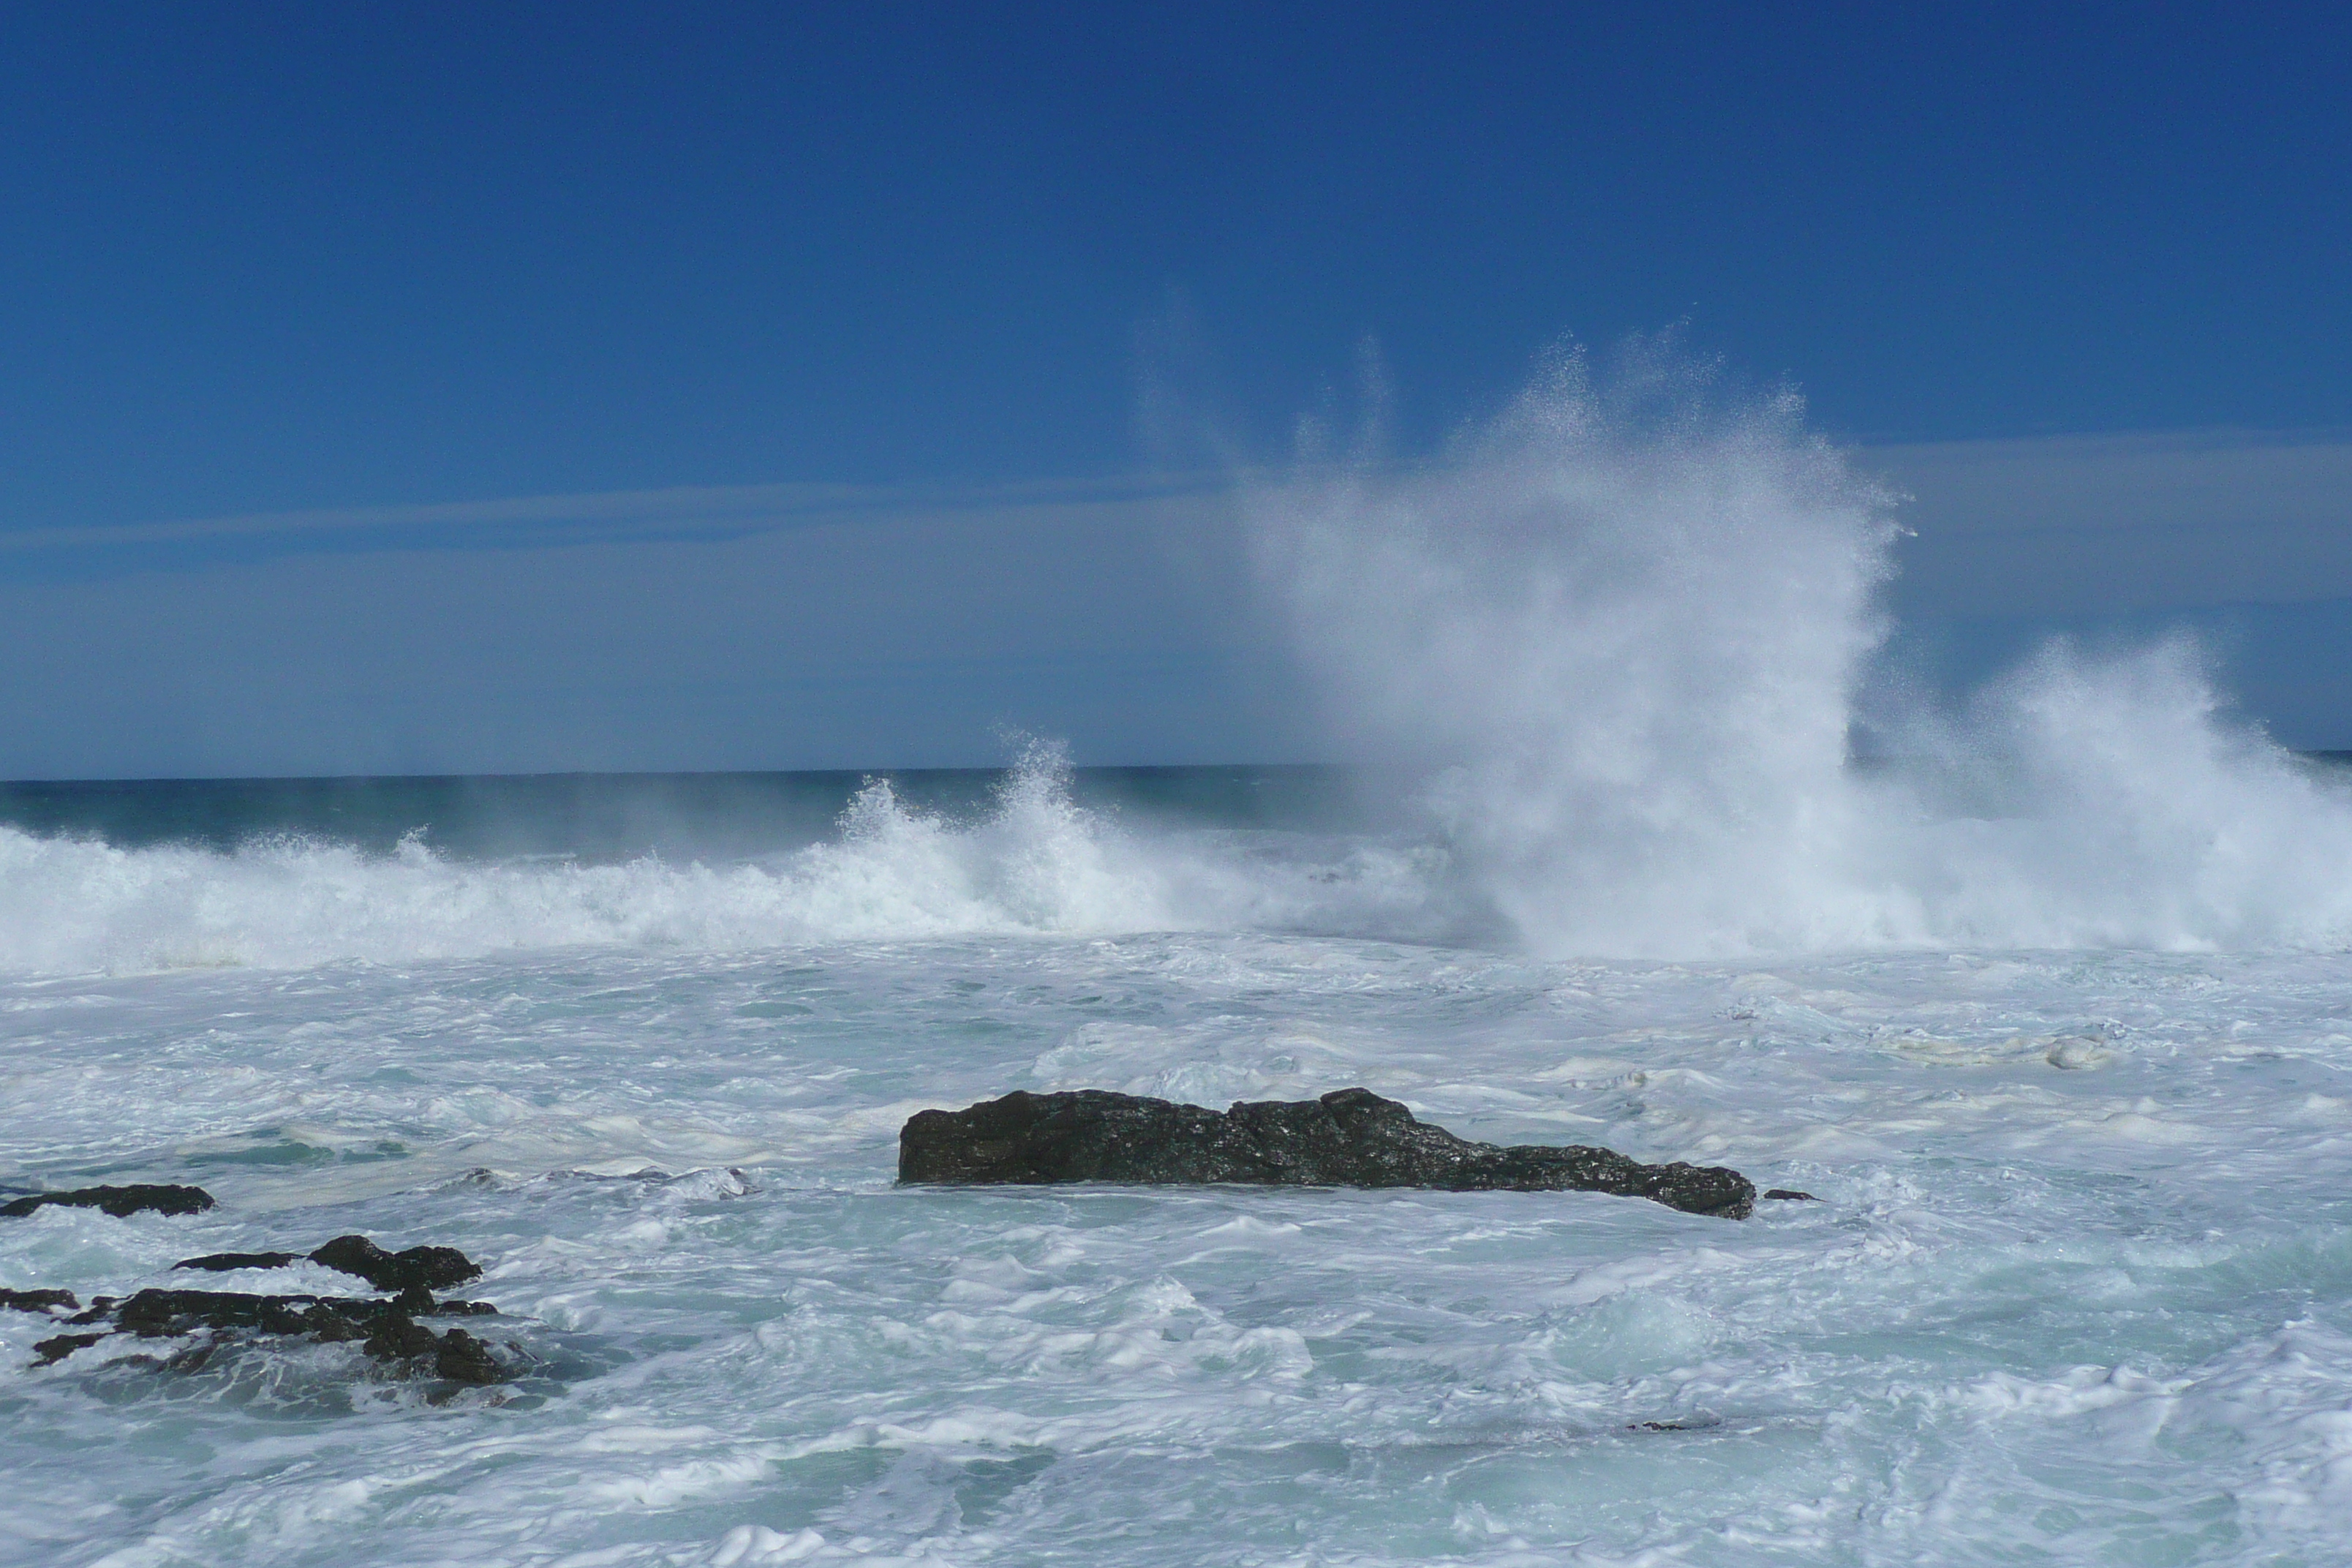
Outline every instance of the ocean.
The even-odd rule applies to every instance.
[[[1318,478],[1258,497],[1251,523],[1350,767],[1084,770],[1045,743],[983,773],[11,785],[0,792],[0,1184],[13,1194],[131,1180],[201,1184],[219,1206],[180,1217],[50,1206],[0,1223],[0,1286],[108,1295],[182,1283],[192,1254],[306,1250],[340,1234],[463,1248],[497,1317],[467,1321],[520,1375],[457,1391],[393,1375],[351,1343],[257,1340],[176,1366],[124,1335],[33,1365],[54,1319],[0,1310],[0,1561],[58,1565],[1451,1564],[2339,1564],[2352,1529],[2352,788],[2233,716],[2195,648],[2058,649],[1958,704],[1877,680],[1887,508],[1780,404],[1710,420],[1643,421],[1580,386],[1550,386],[1429,475]],[[1734,1222],[1599,1194],[1184,1188],[901,1189],[895,1138],[909,1114],[1023,1089],[1107,1088],[1213,1106],[1364,1085],[1464,1135],[1719,1163],[1808,1194]],[[347,1293],[349,1278],[305,1260],[202,1277],[211,1289]]]

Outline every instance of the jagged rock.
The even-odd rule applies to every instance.
[[[289,1252],[261,1252],[257,1253],[217,1253],[175,1262],[173,1268],[211,1271],[228,1271],[249,1268],[265,1269],[280,1268],[294,1261],[299,1255]]]
[[[231,1292],[150,1289],[140,1290],[121,1303],[113,1314],[118,1328],[143,1338],[173,1337],[205,1328],[218,1330],[258,1330],[269,1333],[291,1335],[310,1331],[313,1321],[340,1317],[342,1303],[327,1304],[310,1295],[262,1295]],[[357,1317],[373,1316],[379,1303],[354,1300],[349,1304]],[[323,1307],[320,1319],[306,1321],[306,1314]]]
[[[52,1205],[97,1208],[114,1217],[126,1217],[136,1213],[151,1211],[171,1215],[202,1213],[215,1206],[214,1198],[198,1186],[170,1184],[131,1184],[128,1185],[102,1185],[71,1191],[35,1194],[0,1205],[0,1217],[20,1217],[30,1215],[42,1206]]]
[[[61,1334],[35,1343],[36,1359],[32,1365],[37,1367],[53,1364],[78,1350],[97,1342],[105,1336],[100,1333]]]
[[[1647,1165],[1605,1149],[1587,1146],[1502,1146],[1471,1142],[1414,1118],[1406,1106],[1358,1087],[1305,1101],[1237,1102],[1225,1111],[1097,1089],[1039,1095],[1018,1091],[956,1111],[919,1111],[901,1129],[899,1180],[908,1183],[1034,1184],[1057,1183],[1235,1184],[1534,1191],[1588,1190],[1651,1199],[1686,1212],[1744,1219],[1757,1200],[1754,1185],[1735,1171],[1684,1163]]]
[[[373,1358],[383,1361],[431,1355],[438,1347],[440,1337],[431,1330],[419,1325],[404,1312],[395,1310],[379,1317],[366,1335],[363,1349]]]
[[[99,1321],[110,1313],[115,1331],[145,1339],[179,1338],[205,1331],[309,1337],[323,1342],[360,1342],[364,1354],[404,1371],[463,1384],[483,1384],[507,1381],[510,1375],[481,1341],[459,1328],[437,1332],[415,1321],[410,1300],[148,1289],[117,1304],[104,1300],[72,1322]],[[37,1345],[37,1366],[49,1365],[107,1336],[102,1332],[56,1336]],[[421,1310],[477,1315],[496,1311],[488,1303],[454,1302],[437,1308],[426,1295]],[[163,1365],[191,1371],[209,1358],[214,1346],[205,1343],[174,1356]]]
[[[488,1384],[507,1381],[512,1375],[491,1356],[486,1344],[462,1329],[453,1328],[445,1331],[435,1353],[434,1369],[438,1377],[461,1384]]]
[[[364,1279],[383,1289],[395,1291],[444,1289],[479,1277],[483,1270],[456,1247],[420,1246],[392,1254],[363,1236],[347,1235],[328,1242],[309,1255],[310,1260]]]
[[[58,1289],[50,1289],[21,1290],[0,1289],[0,1308],[47,1314],[59,1309],[73,1311],[80,1310],[80,1303],[72,1291]]]

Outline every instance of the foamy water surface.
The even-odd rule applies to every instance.
[[[137,1179],[200,1182],[222,1205],[184,1219],[56,1208],[0,1224],[0,1286],[121,1295],[199,1252],[304,1249],[341,1232],[464,1247],[524,1379],[436,1405],[342,1346],[249,1347],[188,1372],[159,1371],[112,1340],[35,1370],[48,1320],[0,1310],[0,1561],[75,1565],[556,1564],[2336,1564],[2352,1535],[2352,816],[2343,784],[2229,720],[2210,668],[2185,645],[2089,658],[2059,647],[1969,703],[1875,715],[1906,765],[1865,770],[1847,755],[1873,650],[1889,504],[1778,401],[1716,415],[1672,368],[1597,393],[1570,366],[1432,472],[1321,471],[1248,500],[1260,561],[1343,730],[1424,788],[1388,831],[1154,822],[1083,808],[1055,756],[1036,751],[982,810],[943,816],[871,784],[825,839],[759,855],[508,858],[297,835],[213,845],[0,829],[0,1181],[22,1189]],[[1367,1085],[1463,1133],[1724,1163],[1812,1195],[1732,1223],[1592,1194],[895,1187],[895,1134],[910,1112],[1023,1089],[1106,1087],[1213,1105]],[[227,1289],[347,1289],[310,1264],[210,1279]]]
[[[1215,933],[1085,938],[996,935],[737,953],[575,948],[504,956],[22,981],[6,988],[5,1151],[21,1183],[143,1176],[201,1181],[223,1200],[204,1217],[119,1219],[54,1208],[0,1227],[0,1283],[121,1294],[195,1252],[309,1246],[341,1231],[457,1245],[486,1263],[500,1332],[540,1362],[524,1384],[432,1407],[342,1347],[256,1351],[184,1375],[122,1365],[110,1344],[27,1371],[38,1319],[0,1313],[5,1557],[52,1563],[1033,1562],[1073,1552],[1101,1562],[2334,1562],[2352,1513],[2352,1029],[2339,958],[2030,953],[1875,956],[1765,965],[1573,964],[1364,940]],[[1733,1224],[1590,1194],[897,1190],[895,1130],[910,1110],[1024,1087],[1108,1086],[1214,1104],[1360,1083],[1472,1134],[1718,1161],[1820,1196]],[[347,1285],[306,1264],[221,1285],[283,1289]]]

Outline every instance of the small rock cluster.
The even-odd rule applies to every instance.
[[[389,1252],[363,1235],[338,1237],[305,1255],[309,1260],[366,1281],[384,1297],[348,1297],[147,1289],[123,1299],[97,1297],[86,1306],[70,1291],[59,1289],[0,1290],[0,1309],[44,1314],[74,1330],[37,1343],[35,1366],[50,1365],[115,1333],[145,1340],[192,1339],[197,1341],[160,1363],[174,1370],[194,1370],[237,1339],[270,1336],[359,1344],[365,1355],[402,1375],[436,1379],[447,1385],[482,1385],[509,1382],[514,1374],[484,1341],[459,1326],[436,1331],[417,1319],[493,1316],[493,1304],[436,1296],[481,1275],[481,1268],[456,1248],[430,1245]],[[190,1186],[105,1186],[23,1197],[0,1207],[0,1216],[23,1216],[47,1204],[93,1207],[121,1218],[137,1213],[198,1214],[215,1206],[211,1195]],[[297,1260],[297,1253],[217,1253],[182,1260],[174,1268],[205,1271],[279,1268]]]

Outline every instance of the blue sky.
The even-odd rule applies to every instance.
[[[0,774],[896,764],[988,760],[999,722],[1070,734],[1083,761],[1231,760],[1307,750],[1279,656],[1233,611],[1227,565],[1188,555],[1158,470],[1195,455],[1155,446],[1150,368],[1172,355],[1244,449],[1270,457],[1369,335],[1390,364],[1408,450],[1495,405],[1563,333],[1597,344],[1675,321],[1745,375],[1801,384],[1821,427],[1865,447],[1918,498],[1897,605],[1923,657],[1957,680],[2049,629],[2198,625],[2231,657],[2248,708],[2295,744],[2352,746],[2352,120],[2340,79],[2352,26],[2328,7],[825,6],[563,5],[13,7],[0,26]]]

